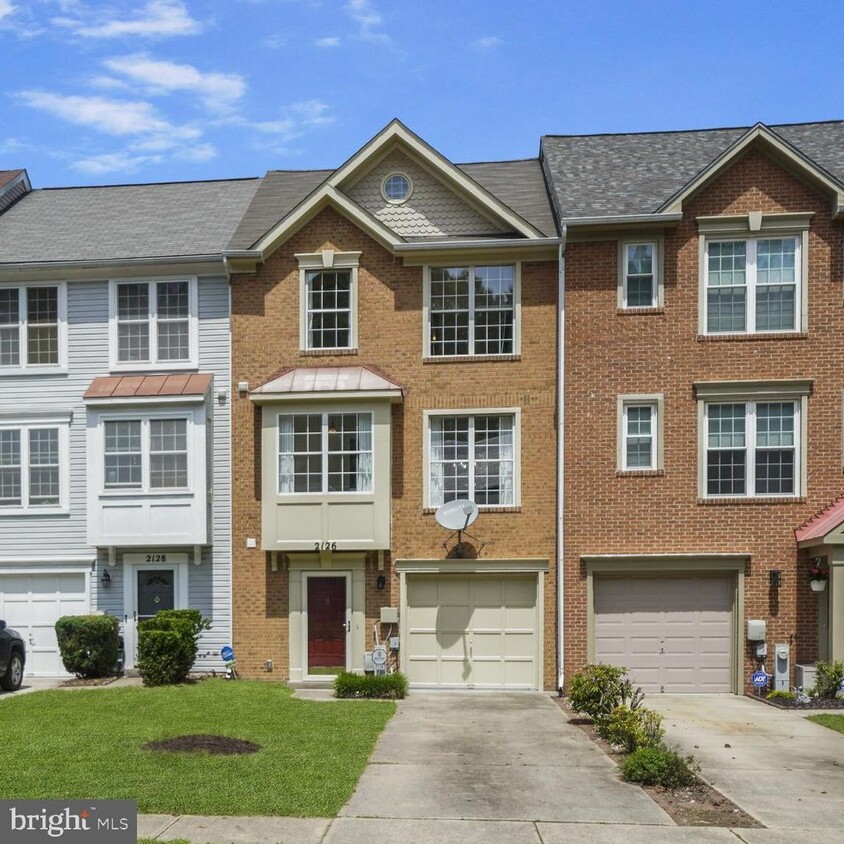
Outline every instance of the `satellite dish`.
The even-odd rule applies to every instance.
[[[447,530],[456,531],[464,531],[476,520],[479,512],[478,507],[474,502],[468,499],[456,499],[440,506],[436,511],[435,518],[438,524]]]

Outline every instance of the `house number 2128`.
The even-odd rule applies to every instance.
[[[337,551],[337,543],[335,542],[323,541],[325,542],[314,542],[314,550],[318,551],[321,550],[326,550]]]

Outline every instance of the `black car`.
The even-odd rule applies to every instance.
[[[5,621],[0,620],[0,688],[6,691],[16,691],[22,685],[25,661],[25,648],[23,639],[18,632],[7,627]]]

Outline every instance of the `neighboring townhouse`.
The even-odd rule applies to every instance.
[[[223,668],[218,649],[231,641],[231,571],[229,286],[223,250],[257,188],[258,180],[33,190],[22,170],[0,177],[0,617],[25,635],[30,677],[63,674],[53,624],[61,615],[105,611],[120,619],[128,669],[135,664],[137,622],[163,608],[195,608],[211,619],[212,627],[201,639],[199,669]]]
[[[844,655],[844,529],[842,429],[844,294],[842,283],[842,214],[844,210],[844,123],[828,123],[636,135],[548,136],[542,140],[542,159],[565,244],[565,527],[564,652],[567,677],[588,660],[626,665],[647,691],[741,693],[760,664],[794,683],[796,665]],[[815,593],[809,586],[810,567],[828,571],[828,587]],[[766,630],[748,630],[748,621],[764,621]]]
[[[234,635],[239,671],[247,676],[296,681],[326,681],[343,668],[361,672],[374,643],[396,637],[388,659],[422,687],[556,688],[556,354],[558,239],[538,159],[456,166],[395,120],[334,171],[268,172],[231,243],[234,407],[233,498]],[[475,500],[481,512],[457,550],[457,538],[434,521],[438,506],[460,497]]]

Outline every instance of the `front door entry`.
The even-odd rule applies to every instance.
[[[143,569],[137,571],[137,618],[138,622],[151,618],[162,610],[171,610],[175,608],[174,573],[172,569],[151,570]]]
[[[339,674],[347,669],[347,644],[350,625],[347,599],[347,576],[307,576],[306,581],[307,613],[307,676],[327,676]]]

